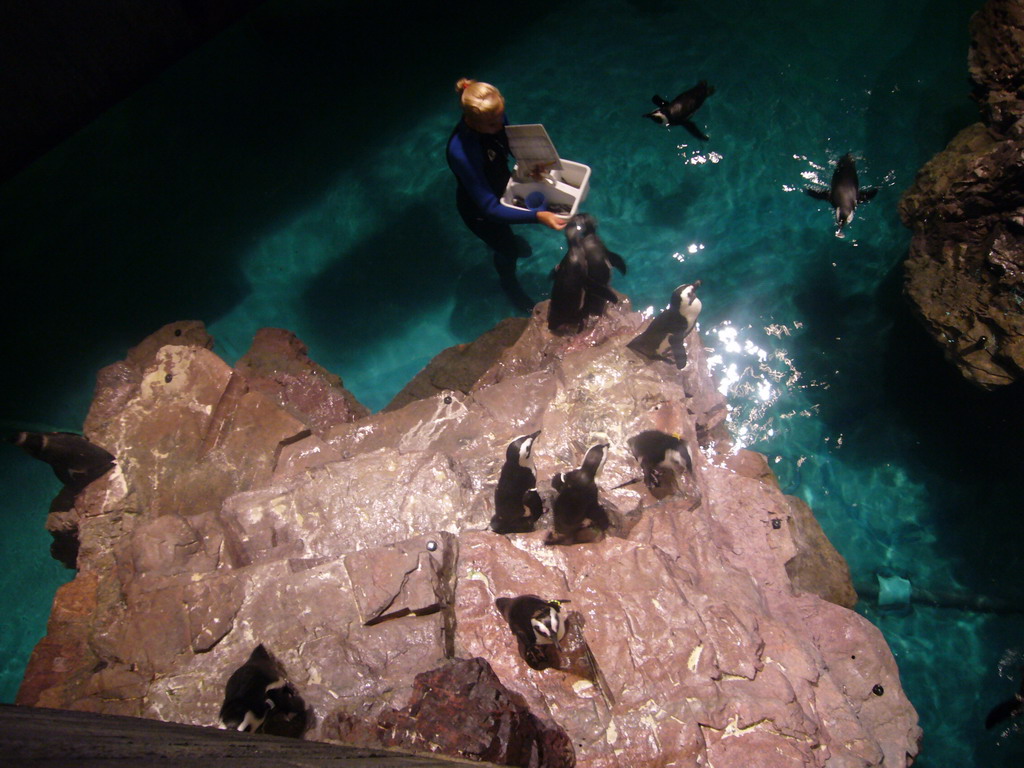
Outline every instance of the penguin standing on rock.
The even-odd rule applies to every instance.
[[[491,530],[501,534],[531,532],[543,511],[543,504],[536,487],[536,477],[532,455],[532,448],[541,431],[518,437],[509,444],[506,450],[506,456],[495,491],[495,511],[490,523]]]
[[[713,86],[709,86],[706,81],[701,80],[692,88],[678,95],[670,102],[658,95],[651,98],[657,108],[653,111],[642,116],[667,127],[676,126],[682,126],[695,137],[704,141],[708,140],[708,136],[703,133],[690,118],[704,102],[715,90]]]
[[[247,661],[230,675],[225,688],[225,697],[219,716],[225,727],[241,731],[255,732],[263,728],[265,721],[275,710],[284,712],[286,718],[300,712],[304,713],[304,707],[276,662],[263,645],[259,644],[251,653]]]
[[[669,307],[657,315],[644,331],[627,344],[628,348],[650,359],[674,362],[678,369],[683,369],[688,361],[684,342],[686,337],[694,328],[702,307],[702,303],[695,293],[700,286],[702,281],[698,280],[693,283],[680,285],[673,291]]]
[[[552,333],[581,332],[586,318],[585,306],[587,286],[587,261],[585,252],[580,246],[573,247],[571,241],[568,251],[550,275],[553,282],[548,310],[548,328]]]
[[[545,545],[583,543],[599,540],[610,525],[608,514],[599,502],[596,478],[607,456],[609,443],[593,445],[587,452],[580,467],[567,473],[561,473],[553,477],[552,486],[557,493],[553,503],[553,531],[549,532]]]
[[[610,287],[612,266],[624,275],[628,272],[623,256],[608,249],[601,238],[596,234],[597,221],[591,214],[581,213],[571,218],[565,230],[570,249],[579,247],[585,256],[587,273],[584,309],[585,314],[597,316],[602,314],[606,303],[617,303],[618,298]]]
[[[679,437],[657,430],[646,430],[629,439],[628,444],[634,456],[640,464],[644,474],[644,481],[648,489],[655,494],[671,490],[675,480],[684,471],[693,474],[692,461],[686,441]]]
[[[569,600],[545,600],[535,595],[530,594],[509,598],[505,597],[496,599],[495,604],[507,622],[517,639],[520,655],[534,669],[541,670],[557,666],[557,644],[565,635],[565,625],[560,614],[561,605]]]

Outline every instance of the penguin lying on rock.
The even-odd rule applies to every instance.
[[[276,661],[262,644],[258,644],[251,653],[247,661],[233,672],[226,683],[224,700],[220,712],[220,718],[226,728],[252,732],[264,730],[282,735],[301,735],[305,722],[305,705],[285,676]],[[273,729],[265,728],[269,716],[282,722]],[[281,728],[280,724],[291,723],[299,721],[297,733],[289,733],[294,727]]]
[[[584,543],[601,539],[610,525],[609,515],[599,502],[596,477],[606,459],[609,443],[593,445],[587,452],[580,467],[567,473],[561,473],[553,477],[552,486],[557,493],[553,503],[553,531],[549,532],[544,544],[567,544]]]
[[[653,319],[645,330],[627,344],[628,348],[649,359],[673,362],[678,369],[683,369],[688,361],[684,342],[686,337],[694,328],[702,307],[701,302],[696,293],[702,282],[698,280],[693,283],[680,285],[673,292],[669,306]]]
[[[541,670],[558,666],[557,644],[565,635],[565,626],[560,613],[561,605],[569,600],[545,600],[535,595],[530,594],[509,598],[505,597],[496,599],[495,604],[506,620],[517,639],[520,655],[534,669]]]
[[[693,473],[692,461],[686,441],[679,437],[657,430],[646,430],[630,438],[627,442],[634,456],[640,464],[644,474],[645,485],[655,495],[667,495],[677,484],[678,479],[683,472]]]
[[[490,522],[491,529],[500,534],[529,532],[533,531],[537,520],[543,512],[543,504],[536,487],[536,477],[532,456],[532,449],[540,430],[531,434],[518,437],[508,445],[504,462],[495,492],[495,511]]]

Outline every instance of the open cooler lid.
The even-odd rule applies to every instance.
[[[545,170],[562,170],[559,156],[544,126],[540,124],[525,124],[523,125],[507,125],[505,129],[511,151],[520,168],[532,168],[540,166]]]

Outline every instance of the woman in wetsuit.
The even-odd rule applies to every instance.
[[[511,224],[539,222],[555,230],[564,229],[568,220],[548,211],[523,211],[503,206],[499,199],[504,192],[510,176],[508,161],[510,151],[504,128],[507,123],[504,100],[497,88],[490,84],[463,78],[458,81],[456,88],[461,95],[462,118],[452,132],[447,145],[447,161],[458,181],[456,197],[457,208],[466,226],[493,250],[495,266],[503,289],[520,309],[531,311],[533,303],[524,293],[515,276],[515,259],[529,255],[529,245],[511,232]]]

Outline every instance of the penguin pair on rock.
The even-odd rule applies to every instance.
[[[622,256],[608,249],[596,232],[597,222],[591,214],[581,213],[572,217],[565,229],[568,247],[567,253],[551,273],[553,283],[548,311],[548,329],[554,333],[578,333],[582,330],[587,317],[601,315],[607,303],[618,303],[619,297],[610,287],[612,266],[624,275],[628,269]]]
[[[261,643],[254,648],[246,662],[231,674],[225,686],[225,696],[220,712],[220,718],[226,728],[252,732],[263,731],[277,735],[300,736],[306,727],[306,709],[304,703],[284,674],[278,663]]]

